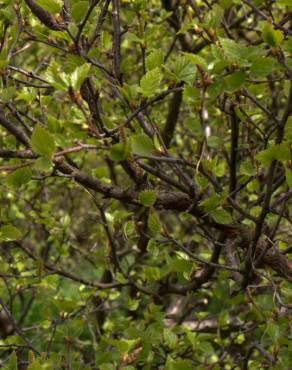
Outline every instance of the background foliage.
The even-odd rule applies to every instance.
[[[291,320],[291,236],[292,51],[292,8],[290,0],[111,0],[34,0],[17,1],[8,0],[0,2],[0,88],[0,182],[1,186],[0,235],[0,334],[1,367],[7,369],[162,369],[173,370],[206,369],[289,369],[292,361]]]

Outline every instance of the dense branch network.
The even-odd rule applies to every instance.
[[[2,89],[8,93],[1,100],[0,122],[1,130],[0,168],[15,199],[19,198],[28,215],[28,228],[19,241],[7,238],[1,242],[12,260],[16,249],[30,261],[26,273],[32,268],[31,277],[39,278],[55,275],[94,290],[80,310],[85,313],[93,304],[99,328],[93,333],[96,343],[102,337],[107,314],[114,306],[106,295],[120,290],[142,303],[146,296],[166,309],[177,302],[177,295],[186,296],[178,319],[171,317],[171,325],[189,321],[187,297],[218,285],[220,274],[229,274],[231,281],[231,297],[245,292],[247,297],[260,279],[273,287],[279,309],[285,307],[277,283],[292,282],[290,250],[279,247],[291,243],[289,210],[291,194],[292,80],[291,47],[291,11],[265,4],[257,6],[247,0],[222,8],[216,3],[189,1],[162,1],[151,9],[144,8],[142,2],[91,1],[82,14],[69,1],[53,11],[35,1],[25,0],[27,7],[15,8],[19,21],[8,19],[7,30],[1,34],[1,50],[5,49],[9,58],[2,69]],[[22,331],[21,325],[29,311],[26,300],[22,301],[23,318],[17,322],[1,298],[4,318],[10,325],[3,336],[16,332],[31,350],[39,352]],[[247,349],[246,364],[256,348],[270,364],[276,360],[255,340]],[[65,212],[72,218],[71,230],[54,236],[56,224],[65,218]],[[226,333],[252,331],[255,321],[247,324],[233,323],[226,327]],[[217,321],[205,326],[195,321],[189,326],[196,332],[215,332]],[[50,226],[43,205],[51,196],[56,219]],[[94,274],[78,269],[79,259],[100,273]],[[12,44],[13,34],[8,32],[11,27],[17,28],[17,42]],[[30,195],[23,195],[19,187],[30,186]],[[66,261],[65,255],[72,257],[76,267]],[[60,188],[71,202],[71,206],[64,201]],[[85,217],[86,225],[72,220]],[[185,265],[183,273],[174,263]],[[33,215],[45,220],[38,224]],[[161,41],[152,33],[161,32]],[[65,252],[58,246],[70,245]],[[57,203],[63,211],[59,214]],[[3,203],[10,201],[3,196]],[[135,362],[135,357],[126,360]]]

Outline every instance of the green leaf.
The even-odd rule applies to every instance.
[[[39,125],[37,125],[34,129],[31,139],[31,146],[34,152],[41,155],[49,158],[53,155],[55,148],[55,144],[53,136],[49,133],[46,129]]]
[[[220,38],[220,42],[224,52],[225,56],[231,61],[237,62],[238,64],[242,65],[243,62],[244,64],[245,59],[244,46],[239,44],[234,41],[230,39],[228,39]]]
[[[281,144],[272,146],[269,148],[265,150],[260,152],[256,155],[256,159],[261,162],[264,166],[268,165],[274,160],[282,161],[291,160],[292,158],[289,146],[287,144],[283,143]]]
[[[178,340],[177,335],[170,329],[166,328],[165,330],[164,328],[164,338],[166,345],[172,349],[174,349],[176,347]]]
[[[131,139],[131,144],[132,152],[138,155],[150,156],[154,148],[152,140],[147,136],[143,134],[139,134],[137,135],[133,135]]]
[[[166,363],[165,368],[164,370],[190,370],[194,369],[194,367],[192,361],[188,359],[183,359],[179,358],[173,359],[168,355]]]
[[[269,46],[274,47],[275,47],[279,46],[282,42],[284,38],[284,37],[283,33],[279,30],[275,30],[271,24],[267,22],[265,22],[262,31],[262,36],[264,40]]]
[[[208,67],[208,65],[204,58],[196,54],[186,53],[187,52],[183,53],[187,60],[191,61],[193,64],[198,65],[199,65],[205,69],[209,68]]]
[[[15,97],[16,91],[17,91],[15,87],[11,86],[4,89],[1,89],[1,100],[3,100],[5,102],[9,102],[9,100],[13,99],[14,95]]]
[[[0,227],[0,240],[3,241],[10,241],[17,240],[21,239],[22,235],[20,231],[15,227],[12,225],[5,225]]]
[[[160,230],[160,220],[158,214],[153,212],[153,213],[150,214],[148,218],[148,225],[149,231],[153,234],[151,235],[155,235],[159,234]]]
[[[271,321],[267,323],[267,332],[269,335],[274,344],[278,344],[281,337],[281,333],[280,326],[275,323],[272,321]]]
[[[136,234],[135,222],[132,220],[131,220],[127,222],[126,223],[124,226],[123,231],[126,238],[127,239],[133,238]]]
[[[244,175],[251,176],[255,175],[256,174],[256,170],[255,169],[250,161],[245,161],[241,163],[240,168],[240,173]]]
[[[141,192],[140,191],[139,198],[139,202],[146,207],[149,207],[154,205],[156,201],[157,197],[156,192],[155,190],[145,190]]]
[[[44,9],[48,11],[49,12],[56,14],[56,13],[60,13],[61,10],[63,5],[61,0],[37,0],[36,3]]]
[[[160,69],[157,67],[149,71],[141,78],[140,85],[142,93],[145,97],[150,97],[154,95],[158,89],[162,80],[162,75]]]
[[[178,82],[183,81],[187,83],[189,83],[193,82],[196,74],[196,68],[195,64],[186,57],[184,56],[178,58],[174,66],[174,74]]]
[[[7,178],[6,182],[8,186],[15,189],[27,183],[31,180],[32,174],[31,167],[29,166],[25,166],[27,167],[20,168],[15,171],[7,176]]]
[[[147,70],[149,71],[158,67],[158,69],[162,65],[164,60],[162,51],[159,49],[152,51],[146,58],[146,62],[145,60]]]
[[[35,161],[34,168],[39,171],[43,172],[47,172],[52,170],[53,166],[53,164],[51,158],[43,156],[41,156]]]
[[[76,68],[71,77],[72,86],[74,90],[79,90],[81,86],[84,81],[88,76],[90,71],[91,65],[88,63],[86,63]]]
[[[245,80],[245,73],[242,71],[237,71],[239,72],[235,72],[224,78],[225,89],[224,90],[230,93],[232,93],[236,91],[244,84]]]
[[[226,161],[222,160],[223,161],[219,161],[219,163],[215,166],[214,171],[215,176],[219,177],[223,177],[225,173],[226,163]]]
[[[287,141],[292,142],[292,116],[290,116],[287,121],[285,128],[285,136],[286,140],[289,140]]]
[[[217,223],[222,224],[229,224],[233,222],[231,215],[225,210],[223,208],[219,208],[212,211],[210,214]]]
[[[208,137],[207,141],[207,145],[212,148],[218,149],[218,148],[222,147],[223,143],[224,143],[222,138],[218,136],[212,135],[209,137]]]
[[[49,66],[46,73],[46,78],[49,83],[56,89],[62,91],[67,92],[69,87],[69,81],[67,81],[65,74],[60,72],[60,67],[56,62],[52,62]]]
[[[36,360],[28,366],[27,370],[38,370],[42,368],[41,364],[40,364],[39,360]]]
[[[17,356],[15,352],[16,351],[13,351],[10,356],[9,359],[8,363],[5,366],[4,370],[18,370],[18,367]]]
[[[120,161],[124,160],[128,157],[129,153],[128,146],[123,143],[117,143],[113,145],[110,150],[110,156],[112,160],[116,161]]]
[[[275,60],[273,58],[269,57],[264,57],[260,56],[253,59],[252,64],[250,70],[251,76],[255,78],[261,78],[265,77],[270,74],[274,71],[275,64]]]
[[[290,169],[286,168],[285,174],[286,178],[286,181],[289,187],[292,188],[292,171]]]
[[[203,206],[206,212],[210,212],[214,210],[219,206],[221,205],[224,199],[222,199],[222,196],[218,194],[215,194],[205,199],[200,202],[200,206]]]
[[[88,1],[79,1],[75,2],[74,0],[74,4],[71,9],[71,15],[73,19],[77,24],[81,22],[85,16],[87,12],[88,8]]]

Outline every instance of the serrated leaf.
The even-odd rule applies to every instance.
[[[222,47],[225,55],[230,61],[232,61],[236,62],[241,65],[244,61],[245,59],[245,55],[243,50],[243,46],[230,39],[227,39],[221,38],[220,41]]]
[[[271,339],[274,344],[278,344],[281,337],[281,335],[280,326],[275,323],[271,321],[267,324],[267,329],[266,327],[267,332],[269,335]]]
[[[272,47],[276,47],[280,45],[282,42],[284,38],[284,37],[283,33],[279,30],[275,30],[271,24],[267,22],[265,22],[262,31],[262,35],[263,39],[268,45]]]
[[[20,168],[8,175],[6,182],[8,186],[13,188],[17,188],[27,183],[31,180],[32,172],[30,166],[28,166],[26,167]]]
[[[232,93],[236,91],[244,84],[245,80],[245,73],[242,71],[238,71],[231,74],[224,78],[224,86],[225,86],[224,90],[230,93]]]
[[[287,121],[285,128],[285,136],[286,140],[290,141],[291,143],[292,141],[292,116],[290,116]]]
[[[124,226],[123,231],[126,238],[127,239],[129,239],[133,237],[134,236],[136,236],[136,232],[135,225],[134,221],[131,220],[127,222],[126,223]]]
[[[220,161],[216,166],[214,169],[214,173],[216,177],[223,177],[225,173],[226,163],[226,161]]]
[[[88,63],[86,63],[76,68],[71,77],[72,86],[74,90],[79,90],[81,86],[84,81],[88,76],[90,71],[91,65]]]
[[[113,145],[110,150],[110,156],[112,160],[116,161],[120,161],[124,160],[128,157],[129,153],[128,146],[123,143],[117,143]]]
[[[34,360],[36,361],[32,361],[34,362],[28,366],[27,370],[38,370],[42,368],[42,367],[39,361],[38,360]]]
[[[2,101],[7,102],[12,99],[15,95],[17,91],[15,87],[11,86],[4,89],[1,89],[1,100],[4,100]]]
[[[194,79],[196,74],[196,67],[194,63],[184,56],[178,58],[174,66],[174,74],[178,82],[183,81],[187,83],[193,82]]]
[[[20,231],[15,227],[12,225],[5,225],[0,227],[0,240],[3,241],[9,241],[18,240],[20,239],[22,235]]]
[[[46,72],[46,79],[50,84],[52,86],[56,89],[62,91],[67,92],[69,87],[69,83],[64,73],[60,72],[60,67],[57,63],[53,62],[49,66]]]
[[[61,0],[37,0],[36,3],[44,9],[51,13],[53,13],[55,14],[60,12],[62,8],[63,5]]]
[[[34,152],[41,155],[49,158],[53,155],[55,148],[55,144],[53,136],[49,133],[46,129],[39,125],[37,125],[34,129],[31,139],[31,146]]]
[[[261,78],[265,77],[273,72],[275,64],[275,60],[273,58],[269,57],[264,57],[260,56],[253,59],[250,69],[251,76],[255,78]]]
[[[221,196],[217,194],[215,194],[208,198],[207,198],[200,202],[200,206],[203,206],[206,212],[210,212],[215,209],[222,204],[222,200],[223,201]]]
[[[154,205],[156,201],[157,197],[156,192],[155,190],[145,190],[141,192],[140,191],[139,198],[139,202],[146,207],[149,207]]]
[[[191,360],[187,359],[176,358],[175,360],[168,356],[165,368],[165,370],[190,370],[195,369]]]
[[[193,63],[193,64],[198,65],[199,65],[205,69],[209,68],[205,60],[200,56],[196,54],[188,53],[183,53],[183,54],[186,58],[187,59]]]
[[[152,256],[153,257],[158,257],[159,253],[159,248],[157,243],[154,239],[150,239],[147,245],[147,250]]]
[[[139,134],[137,135],[133,135],[131,139],[131,144],[132,152],[138,155],[143,155],[147,156],[151,155],[152,152],[154,148],[152,141],[149,137],[143,134]]]
[[[223,208],[220,208],[213,210],[210,214],[215,221],[220,224],[229,224],[233,222],[231,215],[225,210]]]
[[[260,152],[256,155],[256,159],[261,162],[264,166],[268,165],[274,160],[284,161],[292,159],[291,153],[288,145],[283,143],[282,144],[276,145],[273,146],[265,150]]]
[[[217,28],[220,24],[224,15],[224,9],[220,6],[218,4],[214,4],[212,7],[212,11],[211,12],[207,12],[205,23],[207,24],[207,27]]]
[[[155,214],[154,212],[150,214],[148,218],[148,225],[147,223],[150,232],[154,235],[157,235],[160,231],[160,222],[159,217],[156,212]]]
[[[53,164],[51,158],[42,156],[35,161],[34,168],[39,171],[43,172],[47,172],[52,170],[53,166]]]
[[[17,356],[15,352],[16,351],[13,351],[10,356],[9,359],[8,363],[6,363],[5,368],[5,370],[18,370],[18,367]]]
[[[174,349],[176,347],[178,339],[176,334],[170,329],[166,328],[165,330],[164,328],[164,338],[166,345],[172,349]]]
[[[251,176],[255,175],[256,174],[256,170],[255,169],[250,161],[245,161],[241,163],[240,168],[240,173],[244,175]]]
[[[150,97],[154,95],[158,89],[162,80],[162,75],[160,69],[156,67],[156,68],[153,69],[149,71],[142,77],[140,82],[140,86],[142,93],[145,97]]]
[[[289,187],[292,188],[292,171],[287,168],[286,169],[285,173],[286,179],[286,181]]]
[[[159,49],[151,52],[146,58],[145,65],[146,63],[146,69],[149,71],[158,67],[158,69],[162,65],[164,60],[162,51]]]
[[[78,23],[82,21],[86,14],[88,9],[88,1],[76,1],[78,2],[74,2],[74,4],[71,9],[71,16],[76,23]]]

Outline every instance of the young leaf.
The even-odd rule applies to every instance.
[[[20,239],[22,235],[20,231],[15,227],[12,225],[5,225],[0,227],[0,240],[3,241],[9,241],[18,240]]]
[[[131,142],[132,152],[139,155],[143,155],[147,156],[151,155],[152,152],[154,148],[152,141],[149,137],[143,134],[139,134],[137,135],[133,135],[131,139]]]
[[[120,161],[124,160],[128,157],[129,153],[128,146],[123,143],[116,143],[111,147],[110,154],[111,159],[115,161]]]
[[[150,97],[154,95],[158,89],[162,80],[162,75],[160,69],[156,67],[156,68],[153,69],[147,72],[142,78],[140,82],[140,85],[142,93],[145,97]]]
[[[43,172],[47,172],[52,170],[53,164],[51,158],[43,156],[41,156],[35,161],[34,168],[39,171]]]
[[[196,67],[194,63],[187,58],[188,57],[182,56],[184,57],[179,57],[176,62],[174,68],[174,73],[176,78],[178,82],[181,81],[185,81],[183,82],[189,83],[193,82],[196,72]]]
[[[242,71],[238,71],[229,75],[224,79],[225,87],[225,91],[232,93],[236,91],[244,84],[245,80],[245,73]]]
[[[270,74],[274,71],[275,64],[275,60],[273,58],[269,57],[264,57],[260,56],[253,59],[250,69],[251,76],[254,78],[258,78],[259,79],[265,77]]]
[[[255,156],[257,160],[261,162],[264,166],[268,165],[274,160],[284,161],[292,159],[291,158],[291,153],[288,145],[284,143],[281,144],[272,146],[265,150],[260,152]]]
[[[74,90],[79,90],[81,86],[84,81],[88,76],[90,71],[90,67],[91,67],[89,63],[86,63],[76,68],[71,77],[72,86]]]
[[[222,204],[223,200],[221,196],[217,194],[215,194],[211,196],[210,197],[205,199],[200,202],[200,206],[203,206],[206,212],[210,212],[214,210],[220,205]]]
[[[243,46],[235,42],[234,40],[221,38],[220,41],[222,47],[225,55],[230,61],[238,62],[241,66],[245,59],[244,49]]]
[[[188,53],[183,53],[187,60],[191,61],[193,64],[198,65],[199,65],[205,69],[209,68],[208,67],[208,65],[205,60],[200,56],[196,54]]]
[[[251,176],[255,175],[256,174],[256,170],[255,169],[250,161],[245,161],[241,163],[240,168],[240,173],[244,175]]]
[[[86,14],[88,7],[88,1],[79,1],[75,2],[74,0],[74,4],[73,2],[71,10],[71,15],[73,19],[77,24],[80,23]]]
[[[8,361],[5,366],[5,370],[18,370],[18,367],[17,356],[15,352],[16,351],[13,351],[10,356]]]
[[[153,235],[157,235],[160,231],[160,224],[159,215],[158,217],[157,213],[151,213],[148,218],[148,227],[150,231]]]
[[[289,187],[292,188],[292,171],[287,168],[286,169],[285,173],[286,177],[286,181]]]
[[[163,63],[163,54],[161,50],[159,49],[152,51],[146,58],[146,67],[148,71],[149,71],[158,67],[159,69]]]
[[[157,197],[155,190],[143,190],[139,195],[139,202],[146,207],[149,207],[154,205],[156,201]]]
[[[25,166],[27,167],[20,168],[13,172],[14,173],[9,174],[6,181],[8,186],[13,188],[17,188],[27,183],[31,180],[32,173],[31,168],[30,166]]]
[[[231,216],[227,211],[222,208],[218,208],[218,209],[213,210],[210,214],[217,223],[222,224],[229,224],[233,221]]]
[[[58,13],[61,11],[63,5],[61,0],[37,0],[36,3],[44,9],[51,13],[57,14]]]
[[[31,139],[31,146],[34,152],[41,155],[49,158],[52,157],[53,153],[55,149],[55,144],[53,136],[49,133],[46,129],[39,125],[37,125],[34,129]]]
[[[265,23],[262,30],[262,36],[265,42],[271,47],[276,47],[280,45],[284,38],[284,37],[283,33],[279,30],[275,30],[271,24],[267,22],[265,22]]]

